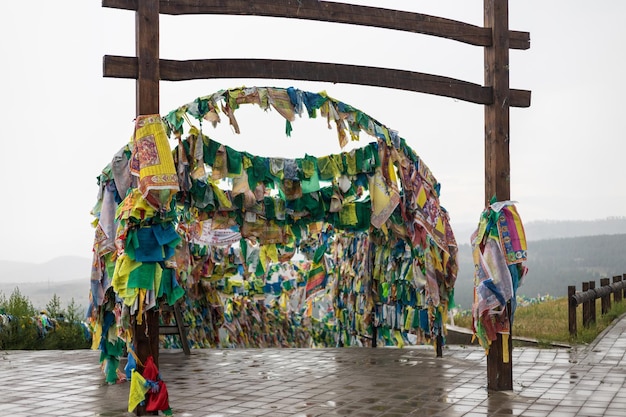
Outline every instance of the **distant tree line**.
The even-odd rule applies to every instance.
[[[580,291],[582,282],[595,281],[598,287],[600,278],[609,278],[626,273],[626,234],[615,234],[570,238],[550,239],[528,242],[528,261],[526,262],[529,272],[522,286],[518,289],[518,294],[532,298],[547,295],[558,297],[563,297],[567,295],[567,286],[574,285]],[[470,244],[459,245],[459,253],[458,257],[459,271],[455,288],[455,299],[462,309],[471,309],[473,297],[473,274],[474,268]]]
[[[30,300],[16,288],[8,298],[0,291],[0,350],[54,350],[83,349],[91,347],[91,334],[82,319],[83,313],[72,298],[66,308],[62,308],[60,299],[55,293],[43,310],[36,310]]]
[[[567,238],[587,236],[598,236],[605,235],[622,234],[626,233],[626,217],[609,217],[604,219],[587,221],[577,220],[563,220],[557,221],[553,220],[536,221],[528,222],[524,226],[528,241],[533,241],[558,238]]]

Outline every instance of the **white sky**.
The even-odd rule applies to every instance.
[[[2,235],[0,260],[42,262],[64,255],[90,257],[93,235],[91,210],[97,194],[96,178],[115,152],[130,139],[135,113],[135,81],[102,77],[102,57],[107,54],[134,56],[134,12],[102,8],[100,0],[32,0],[4,2],[0,8],[0,98],[4,129],[0,174],[5,184],[0,213]],[[511,110],[511,198],[517,201],[522,220],[591,220],[626,215],[626,193],[624,170],[626,119],[622,100],[626,95],[624,77],[626,26],[626,1],[510,0],[510,29],[531,32],[531,50],[511,52],[511,88],[532,90],[531,108]],[[270,18],[208,16],[161,16],[161,57],[171,59],[234,58],[271,58],[334,62],[395,68],[447,76],[483,84],[482,48],[420,35],[346,25]],[[161,82],[161,115],[202,95],[240,86],[291,86],[316,93],[325,89],[329,95],[362,110],[402,135],[432,170],[442,186],[441,202],[449,210],[453,225],[475,224],[484,206],[483,106],[430,95],[370,87],[284,80],[217,80]],[[254,107],[237,113],[243,135],[233,138],[225,121],[217,132],[205,131],[212,137],[235,148],[269,156],[297,157],[307,152],[319,155],[339,152],[335,133],[326,130],[323,120],[295,120],[293,138],[285,138],[283,121]],[[364,0],[351,3],[408,10],[482,25],[482,0]],[[457,236],[458,243],[467,243],[469,236]]]

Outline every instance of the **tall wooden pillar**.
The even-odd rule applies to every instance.
[[[138,77],[136,83],[136,116],[140,115],[159,114],[159,83],[160,79],[159,62],[159,0],[142,0],[137,2],[137,8],[135,25],[136,47],[136,54],[138,61]]]
[[[139,0],[137,6],[135,21],[136,54],[138,61],[138,76],[136,82],[136,115],[160,114],[159,103],[160,98],[159,89],[160,74],[159,67],[159,0]],[[159,367],[159,312],[156,308],[145,312],[139,325],[136,317],[132,317],[133,339],[135,351],[140,361],[144,363],[148,356],[152,355],[156,366]],[[135,411],[136,415],[146,415],[145,406],[139,405]]]
[[[485,106],[485,199],[487,203],[494,195],[498,201],[510,200],[509,121],[510,92],[509,85],[509,39],[508,16],[508,0],[484,0],[484,26],[492,29],[493,44],[484,48],[485,86],[493,89],[493,103]],[[492,343],[487,359],[487,370],[488,388],[497,391],[512,390],[512,331],[507,344],[503,343],[502,335],[498,334],[497,340]],[[510,313],[510,304],[507,308]]]

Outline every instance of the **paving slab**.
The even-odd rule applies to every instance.
[[[180,350],[161,350],[159,364],[162,377],[166,383],[174,416],[195,417],[260,416],[286,417],[341,416],[436,416],[440,417],[507,416],[541,417],[548,416],[626,416],[626,397],[622,396],[626,380],[626,320],[623,316],[589,347],[547,349],[516,347],[513,351],[513,391],[495,392],[487,389],[485,353],[479,346],[445,346],[442,358],[437,358],[432,347],[390,348],[261,349],[194,349],[189,357]],[[100,367],[98,351],[77,350],[73,351],[0,351],[0,377],[3,389],[0,398],[0,411],[14,417],[51,416],[135,416],[127,411],[129,383],[107,385]]]

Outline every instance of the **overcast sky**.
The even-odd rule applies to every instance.
[[[134,56],[134,12],[102,8],[100,0],[33,0],[4,2],[0,8],[0,96],[4,129],[0,173],[5,185],[0,210],[1,233],[0,260],[42,262],[64,255],[91,257],[93,235],[91,211],[97,196],[96,176],[131,136],[135,111],[135,81],[102,77],[102,57],[107,54]],[[510,66],[511,88],[532,90],[531,108],[511,110],[511,198],[517,201],[522,220],[591,220],[626,215],[625,159],[626,139],[624,63],[626,56],[626,1],[510,0],[510,29],[531,32],[531,49],[511,52]],[[268,18],[211,16],[161,16],[161,57],[171,59],[234,58],[271,58],[334,62],[405,69],[483,83],[483,52],[481,48],[415,34],[336,24]],[[242,86],[294,87],[311,92],[327,91],[330,96],[362,110],[404,137],[441,182],[441,202],[449,210],[453,226],[477,223],[484,202],[483,107],[447,98],[373,87],[283,80],[222,79],[161,83],[161,114],[214,91]],[[263,155],[291,157],[339,152],[336,136],[321,120],[296,120],[292,138],[284,137],[284,122],[253,107],[237,114],[243,134],[235,137],[224,122],[218,130],[204,133],[237,149]],[[482,25],[482,0],[353,1],[353,3],[388,7],[435,15]],[[458,243],[468,243],[469,236],[457,235]]]

